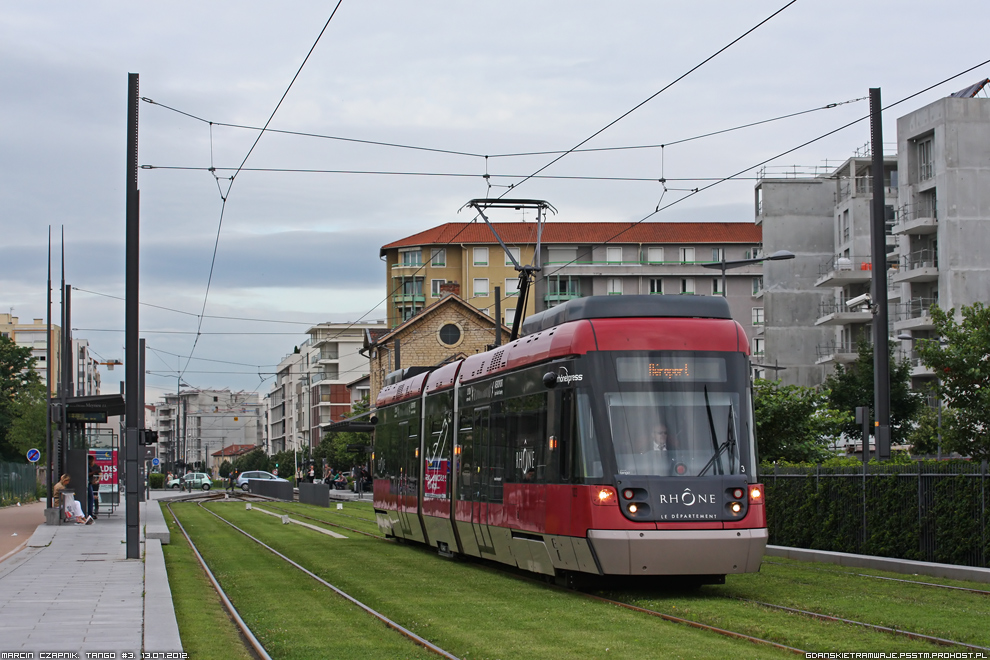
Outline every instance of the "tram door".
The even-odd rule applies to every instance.
[[[400,457],[397,508],[400,529],[404,538],[425,542],[418,516],[419,462],[418,458],[419,438],[419,431],[415,424],[411,424],[407,419],[398,424],[398,453]]]
[[[491,437],[491,411],[488,407],[475,410],[474,454],[476,462],[475,476],[477,480],[472,490],[472,526],[478,547],[482,554],[495,555],[495,550],[488,527],[489,517],[489,505],[496,478],[490,449]],[[500,474],[497,486],[501,486]]]

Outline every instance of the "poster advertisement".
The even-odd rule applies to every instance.
[[[437,459],[431,460],[428,459],[426,465],[426,476],[424,497],[429,499],[448,498],[447,484],[449,471],[449,461]]]
[[[119,498],[117,466],[117,449],[107,448],[91,449],[89,453],[96,457],[96,464],[101,468],[101,479],[99,489],[99,495],[100,503],[119,503]]]

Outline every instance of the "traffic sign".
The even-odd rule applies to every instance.
[[[160,465],[160,459],[157,457],[156,457],[151,460],[152,465],[156,467]]]
[[[40,460],[41,454],[38,449],[30,449],[27,453],[27,458],[30,462],[34,463]]]

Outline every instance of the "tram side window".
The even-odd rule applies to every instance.
[[[462,453],[457,457],[458,483],[458,500],[473,500],[477,499],[473,494],[477,487],[476,468],[474,456],[474,436],[473,409],[462,410],[460,415],[458,444]]]
[[[513,398],[506,403],[505,421],[510,450],[507,481],[521,483],[545,483],[547,478],[546,461],[546,393]]]
[[[576,440],[574,450],[574,460],[573,473],[578,479],[591,478],[598,478],[603,476],[603,470],[597,438],[595,433],[590,398],[588,394],[582,392],[577,395],[577,419]]]

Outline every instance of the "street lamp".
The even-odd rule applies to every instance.
[[[942,434],[941,430],[942,424],[941,386],[940,379],[936,370],[935,374],[936,382],[937,423],[937,460],[941,460],[942,444]],[[924,338],[916,338],[907,334],[899,334],[895,339],[914,342],[923,339],[927,341],[932,341]],[[940,348],[947,346],[947,342],[940,339],[938,341]]]
[[[722,253],[722,259],[716,262],[700,264],[706,268],[719,269],[721,272],[721,280],[722,296],[726,298],[726,279],[725,270],[758,263],[766,261],[786,260],[795,258],[795,254],[786,250],[780,250],[766,257],[727,261],[725,259],[725,253],[723,248]]]

